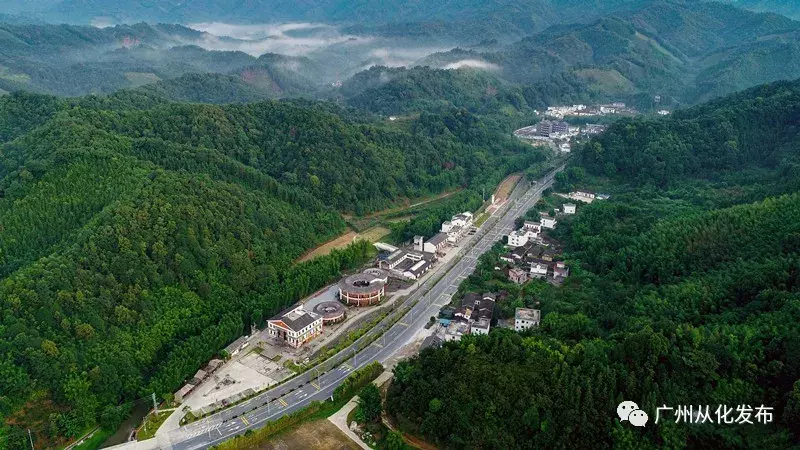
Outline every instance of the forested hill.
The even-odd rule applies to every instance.
[[[448,110],[454,107],[465,108],[481,113],[494,112],[505,108],[522,109],[527,107],[521,88],[510,84],[496,77],[489,71],[467,68],[444,70],[427,67],[401,68],[392,68],[376,66],[368,70],[358,73],[344,83],[339,92],[351,106],[376,113],[389,114],[397,114],[410,111]]]
[[[127,410],[117,406],[155,391],[159,396],[171,392],[251,323],[258,323],[337,276],[340,269],[362,264],[369,253],[366,245],[296,266],[292,262],[304,252],[345,230],[340,211],[359,213],[382,208],[399,199],[437,193],[454,187],[491,185],[543,157],[526,146],[518,144],[463,112],[452,112],[453,117],[428,115],[425,133],[411,133],[366,122],[355,123],[335,113],[336,107],[311,103],[268,102],[223,107],[170,103],[137,90],[106,97],[90,97],[68,100],[22,93],[0,97],[0,310],[0,410],[5,426],[0,427],[0,448],[14,448],[25,443],[24,428],[33,427],[38,442],[61,443],[97,421],[111,429]]]
[[[800,82],[783,82],[757,88],[676,114],[670,119],[619,122],[582,149],[567,171],[557,177],[557,190],[596,189],[611,193],[611,199],[579,205],[576,217],[562,216],[551,236],[563,241],[571,275],[560,288],[540,280],[506,288],[514,294],[501,293],[499,306],[507,310],[519,305],[542,309],[541,327],[524,335],[494,326],[489,336],[468,336],[396,366],[386,405],[404,430],[420,434],[441,448],[743,448],[794,448],[800,439],[800,186],[798,123]],[[483,290],[497,289],[499,255],[489,253],[465,284]],[[617,419],[617,405],[624,400],[633,401],[650,417],[644,429]],[[708,407],[711,420],[701,424],[675,418],[681,406]],[[768,424],[758,422],[755,413],[763,404],[773,415]],[[750,407],[752,424],[741,422],[740,412]]]
[[[658,120],[647,119],[623,120],[612,125],[604,134],[582,149],[578,155],[581,165],[591,172],[645,184],[652,183],[663,187],[687,177],[711,178],[720,173],[756,168],[770,169],[780,174],[797,173],[800,163],[800,80],[790,82],[781,82],[758,87],[690,109],[678,111],[669,118]]]

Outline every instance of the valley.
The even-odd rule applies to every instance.
[[[787,0],[454,0],[406,2],[369,0],[247,1],[0,0],[0,449],[205,449],[335,447],[479,449],[596,448],[793,448],[800,438],[799,212],[800,160],[800,10]],[[759,421],[734,426],[721,417],[700,424],[681,405],[708,405],[711,411],[760,409]],[[319,424],[358,396],[333,424]]]

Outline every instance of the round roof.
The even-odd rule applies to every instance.
[[[380,272],[376,272],[370,269],[362,273],[354,274],[340,280],[339,285],[340,289],[345,292],[357,294],[363,294],[376,292],[383,288],[386,282],[387,276],[379,276],[387,273],[379,268]]]
[[[343,315],[345,311],[345,307],[341,303],[334,301],[329,301],[318,304],[313,308],[313,312],[322,316],[323,320],[327,320],[337,318]]]

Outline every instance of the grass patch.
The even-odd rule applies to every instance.
[[[160,412],[158,415],[152,414],[147,415],[143,425],[137,434],[137,440],[140,441],[146,440],[154,437],[159,428],[174,411],[169,411],[167,412]]]
[[[283,364],[283,368],[284,367],[296,373],[300,373],[304,372],[303,368],[292,360],[288,359],[290,360],[286,360]]]
[[[110,430],[100,429],[93,434],[90,438],[86,440],[82,443],[74,447],[73,446],[73,450],[94,450],[99,449],[102,444],[112,435],[114,434],[114,430]]]
[[[488,213],[481,213],[477,218],[474,223],[474,227],[478,228],[481,226],[487,221],[490,216]]]

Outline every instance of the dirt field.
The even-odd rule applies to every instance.
[[[247,448],[254,450],[350,450],[360,450],[360,447],[353,442],[334,425],[326,419],[306,423],[291,431],[269,439],[270,440]]]
[[[494,193],[496,201],[502,201],[508,197],[516,184],[522,178],[522,174],[512,174],[505,178],[498,187]]]
[[[359,234],[352,230],[351,231],[313,249],[300,258],[297,262],[302,262],[307,261],[319,256],[323,256],[329,254],[334,249],[347,247]]]
[[[388,228],[377,226],[366,230],[359,236],[371,242],[377,242],[382,238],[386,236],[391,232]]]
[[[319,256],[323,256],[328,254],[334,249],[341,249],[346,247],[352,243],[356,237],[364,239],[374,243],[390,233],[390,229],[378,226],[368,229],[359,234],[352,230],[347,233],[340,236],[335,239],[313,249],[296,261],[301,262],[310,260]]]

